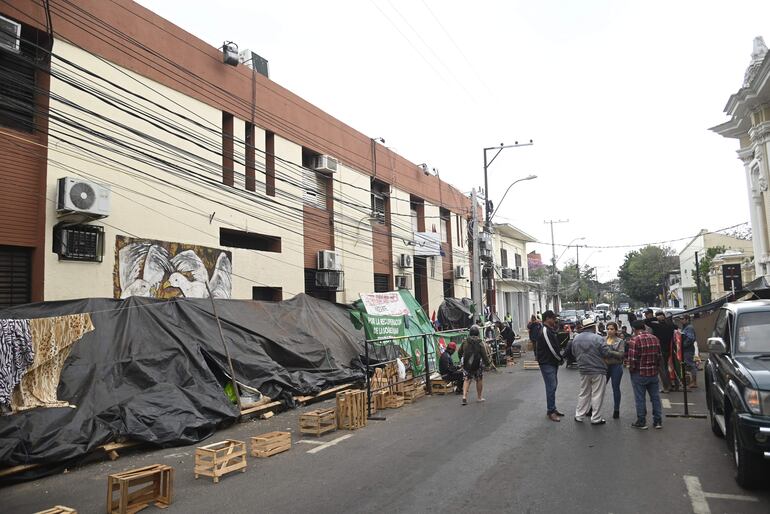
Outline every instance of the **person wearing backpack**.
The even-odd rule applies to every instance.
[[[467,405],[467,397],[471,381],[476,380],[477,401],[482,402],[486,400],[482,397],[483,387],[483,372],[484,366],[490,366],[490,360],[485,347],[482,342],[480,335],[480,331],[478,325],[472,325],[469,330],[469,335],[463,343],[458,354],[462,362],[464,378],[462,405]]]

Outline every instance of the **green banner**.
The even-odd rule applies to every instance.
[[[397,316],[375,315],[364,314],[364,326],[366,331],[367,339],[382,339],[405,336],[404,316]]]

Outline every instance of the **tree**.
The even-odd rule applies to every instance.
[[[665,286],[666,274],[677,265],[672,248],[649,245],[639,250],[635,250],[627,253],[618,273],[622,290],[632,298],[646,305],[652,305],[658,300]]]
[[[706,304],[711,302],[710,276],[710,270],[714,257],[719,254],[723,253],[728,249],[724,246],[718,246],[706,249],[706,254],[699,261],[698,274],[695,269],[691,270],[693,280],[697,282],[700,278],[701,288],[702,303]]]

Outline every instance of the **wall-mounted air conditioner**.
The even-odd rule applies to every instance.
[[[395,284],[397,289],[412,289],[412,275],[395,275]]]
[[[328,270],[317,270],[315,276],[315,283],[316,287],[339,291],[343,290],[344,280],[342,271]]]
[[[318,252],[317,261],[317,270],[328,270],[337,271],[341,270],[341,262],[340,255],[336,252],[332,250],[322,250]]]
[[[467,278],[467,271],[466,266],[462,265],[459,265],[455,267],[455,277],[456,279],[460,279]]]
[[[513,270],[510,268],[505,267],[501,269],[501,274],[503,279],[509,279],[513,277]]]
[[[410,254],[400,254],[399,261],[399,267],[404,268],[412,268],[413,266],[413,256]]]
[[[338,160],[335,158],[328,155],[318,155],[315,159],[313,163],[313,169],[316,171],[329,174],[336,173],[338,168]]]
[[[84,214],[93,219],[103,218],[109,216],[110,212],[111,190],[108,186],[85,180],[69,177],[58,178],[57,213],[61,216],[71,214]]]
[[[20,42],[21,24],[0,15],[0,47],[18,53],[20,52]]]

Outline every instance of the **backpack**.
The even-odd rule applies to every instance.
[[[475,372],[480,368],[481,360],[481,353],[480,342],[472,342],[469,340],[463,356],[463,367],[466,371]]]

